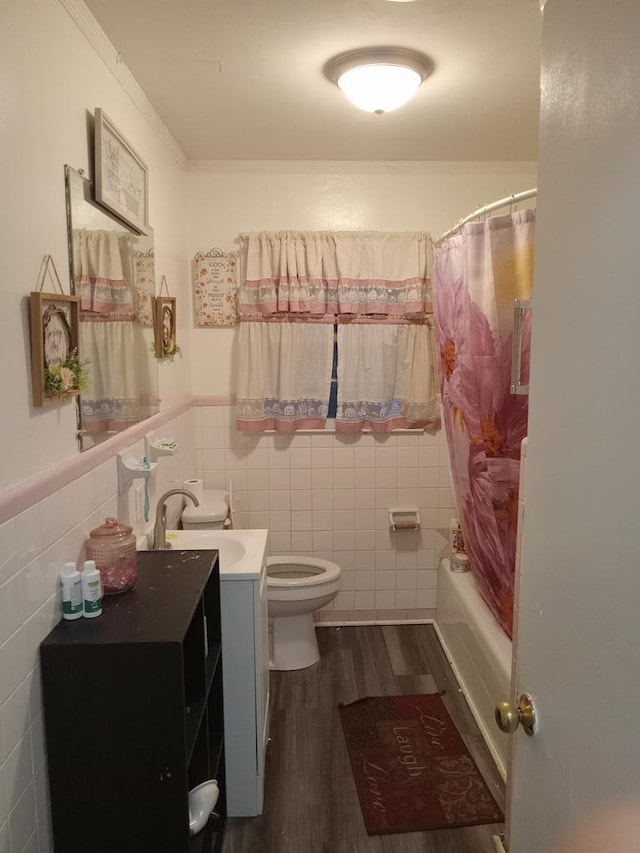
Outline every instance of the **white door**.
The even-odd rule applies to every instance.
[[[541,119],[528,458],[516,648],[517,690],[532,694],[539,717],[539,733],[529,738],[521,728],[514,734],[510,800],[510,853],[548,853],[557,835],[607,803],[640,796],[640,4],[637,0],[548,0],[544,10]]]

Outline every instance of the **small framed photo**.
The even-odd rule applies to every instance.
[[[86,364],[80,361],[78,351],[79,297],[38,291],[30,293],[31,352],[33,405],[39,407],[60,402],[76,395],[86,387],[87,379]]]
[[[101,108],[96,108],[94,140],[95,144],[95,200],[139,233],[147,234],[149,229],[148,214],[148,171],[144,162],[106,115]]]
[[[155,297],[154,328],[155,354],[158,359],[172,359],[181,352],[176,340],[176,297],[162,296]]]

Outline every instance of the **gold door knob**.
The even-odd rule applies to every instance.
[[[498,726],[504,733],[512,733],[516,731],[518,725],[522,725],[523,729],[529,735],[535,734],[536,716],[535,710],[531,696],[527,694],[522,694],[519,699],[517,706],[509,702],[500,702],[495,709],[495,718]]]

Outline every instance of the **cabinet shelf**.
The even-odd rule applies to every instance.
[[[137,586],[127,594],[106,598],[100,619],[59,623],[40,647],[54,847],[61,853],[85,853],[89,837],[92,853],[114,853],[127,838],[127,849],[142,853],[212,853],[221,849],[226,815],[219,579],[217,551],[189,551],[188,555],[171,552],[140,552]],[[216,810],[220,817],[211,819],[201,833],[191,837],[188,825],[188,790],[213,777],[221,788]],[[69,720],[73,720],[73,738],[69,738]]]

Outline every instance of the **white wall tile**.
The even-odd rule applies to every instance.
[[[352,551],[343,551],[336,548],[335,543],[335,538],[336,534],[333,534],[334,538],[333,553],[333,560],[339,564],[342,570],[353,574],[355,570],[355,553]]]
[[[268,469],[251,469],[247,471],[247,488],[250,490],[269,490],[269,473]]]
[[[335,530],[355,530],[355,510],[334,510],[333,515],[333,525]]]
[[[373,550],[364,550],[355,550],[355,569],[361,571],[369,571],[375,569],[376,552]]]
[[[295,490],[310,490],[312,487],[312,474],[311,470],[296,469],[292,469],[290,473],[291,488]]]
[[[28,596],[27,591],[27,575],[25,569],[21,569],[0,586],[0,643],[2,643],[21,626],[27,615]]]
[[[330,530],[322,530],[314,529],[312,536],[312,547],[314,552],[333,551],[333,532]]]
[[[21,853],[33,833],[36,829],[35,808],[35,799],[33,785],[31,782],[9,815],[9,821],[12,852]]]
[[[336,510],[344,509],[346,510],[350,510],[354,509],[355,503],[355,492],[351,489],[334,489],[333,494],[333,503]]]
[[[354,597],[354,606],[356,610],[369,611],[375,609],[375,593],[371,590],[368,591],[364,590],[356,591]]]
[[[391,590],[376,590],[374,598],[375,608],[379,610],[386,609],[395,609],[396,605],[396,593]]]
[[[21,627],[0,646],[0,704],[4,703],[12,693],[26,677],[30,670],[24,629]]]
[[[285,554],[295,553],[292,544],[292,534],[288,530],[285,532],[278,532],[271,530],[269,534],[269,550],[271,554]]]
[[[0,525],[0,582],[6,580],[20,568],[20,563],[18,555],[19,550],[15,518],[11,518]]]
[[[312,530],[323,530],[325,531],[334,529],[334,514],[332,510],[328,509],[317,510],[313,509],[312,512]]]
[[[411,609],[416,607],[416,596],[417,594],[415,590],[407,589],[396,590],[395,603],[395,607],[399,609]]]
[[[2,744],[4,757],[15,749],[21,739],[28,732],[30,723],[29,712],[29,679],[24,679],[0,707],[0,716],[2,727]]]
[[[315,510],[332,510],[334,507],[334,492],[329,489],[314,489],[312,492],[312,508]]]
[[[291,491],[287,489],[270,490],[269,495],[270,508],[272,511],[283,510],[290,510],[292,505],[291,495]]]
[[[295,489],[291,491],[291,507],[300,510],[310,510],[312,507],[312,493],[311,489]]]
[[[312,547],[311,538],[311,534],[309,530],[304,531],[292,531],[291,536],[291,549],[293,554],[306,554],[311,553]]]
[[[290,489],[291,485],[291,471],[286,467],[269,470],[269,487],[271,490],[286,489]]]
[[[15,517],[15,529],[17,540],[17,558],[21,566],[25,564],[36,557],[42,549],[42,540],[40,514],[39,506],[36,504]],[[86,474],[91,484],[91,489],[93,493],[93,478]],[[3,575],[0,571],[0,582]]]
[[[291,531],[291,513],[285,510],[279,511],[270,510],[268,514],[268,522],[265,526],[271,530],[277,532]]]
[[[294,510],[291,511],[291,526],[292,531],[300,531],[304,530],[309,531],[312,529],[312,522],[311,511],[305,510]]]
[[[352,529],[348,531],[335,531],[334,536],[334,546],[337,551],[353,551],[355,548],[355,533]]]
[[[334,489],[354,489],[355,485],[355,470],[351,468],[334,469]]]
[[[311,466],[311,447],[306,447],[302,448],[296,446],[291,449],[290,456],[290,467],[293,469],[309,469]]]

